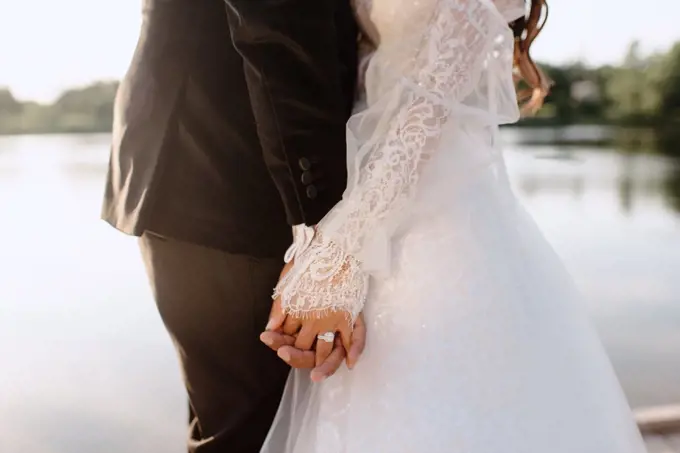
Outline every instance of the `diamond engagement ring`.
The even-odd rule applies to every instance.
[[[335,333],[331,332],[327,332],[325,333],[317,335],[317,339],[328,343],[333,343],[335,338]]]

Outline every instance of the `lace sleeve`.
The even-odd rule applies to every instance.
[[[498,22],[500,14],[488,0],[436,0],[436,5],[424,35],[422,30],[415,56],[391,89],[384,91],[368,109],[352,118],[348,124],[348,162],[354,156],[355,168],[350,168],[351,179],[343,199],[320,223],[312,240],[296,252],[295,267],[278,286],[275,295],[281,297],[284,310],[299,316],[341,310],[354,319],[362,309],[367,292],[368,274],[389,269],[389,240],[414,197],[423,166],[437,149],[442,129],[449,118],[451,106],[471,93],[478,81],[492,36],[490,24]]]

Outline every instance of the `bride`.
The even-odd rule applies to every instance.
[[[349,183],[342,201],[314,228],[296,227],[296,240],[286,259],[291,262],[275,293],[287,327],[297,332],[296,348],[324,350],[322,360],[334,343],[351,349],[353,324],[363,316],[368,335],[365,352],[353,369],[342,369],[325,381],[313,384],[308,371],[292,372],[279,411],[262,451],[266,453],[450,453],[639,453],[645,450],[623,393],[570,279],[556,257],[509,187],[498,137],[498,126],[519,119],[518,97],[527,113],[538,109],[549,84],[529,56],[529,47],[540,30],[546,11],[545,0],[531,0],[526,17],[524,0],[357,0],[355,8],[364,32],[376,48],[368,57],[364,76],[365,100],[347,124]],[[529,94],[515,92],[516,81],[529,87]]]

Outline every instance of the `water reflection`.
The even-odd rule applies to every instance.
[[[174,353],[154,308],[134,240],[122,236],[98,220],[109,141],[108,135],[82,136],[35,136],[0,138],[0,212],[6,213],[0,226],[0,353],[4,364],[0,376],[0,445],[3,451],[27,451],[32,453],[129,452],[180,452],[184,429],[184,400]],[[589,300],[591,312],[632,404],[637,405],[680,402],[680,279],[680,165],[667,153],[619,151],[598,146],[555,146],[540,142],[558,132],[543,130],[538,138],[529,130],[506,130],[508,167],[517,192],[566,263]],[[573,139],[574,131],[561,132],[562,139]]]
[[[676,212],[680,212],[680,162],[675,162],[663,182],[663,188],[668,206]]]
[[[532,154],[535,159],[549,160],[565,164],[544,165],[542,170],[559,169],[553,173],[536,172],[520,179],[519,186],[525,196],[530,197],[540,190],[571,192],[576,198],[586,190],[592,190],[593,184],[598,187],[615,181],[618,187],[620,208],[624,212],[633,214],[636,203],[660,196],[675,213],[680,213],[678,198],[680,193],[680,137],[659,136],[646,129],[634,130],[588,126],[575,126],[560,128],[541,128],[507,129],[504,134],[517,148]],[[604,146],[606,142],[621,143],[618,148]]]

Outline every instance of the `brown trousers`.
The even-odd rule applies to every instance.
[[[259,334],[264,330],[271,306],[271,293],[282,267],[282,259],[265,259],[233,254],[171,239],[147,232],[140,239],[141,251],[161,317],[179,353],[190,404],[190,435],[188,451],[192,453],[258,453],[268,432],[278,407],[289,369],[275,354],[259,341]]]

